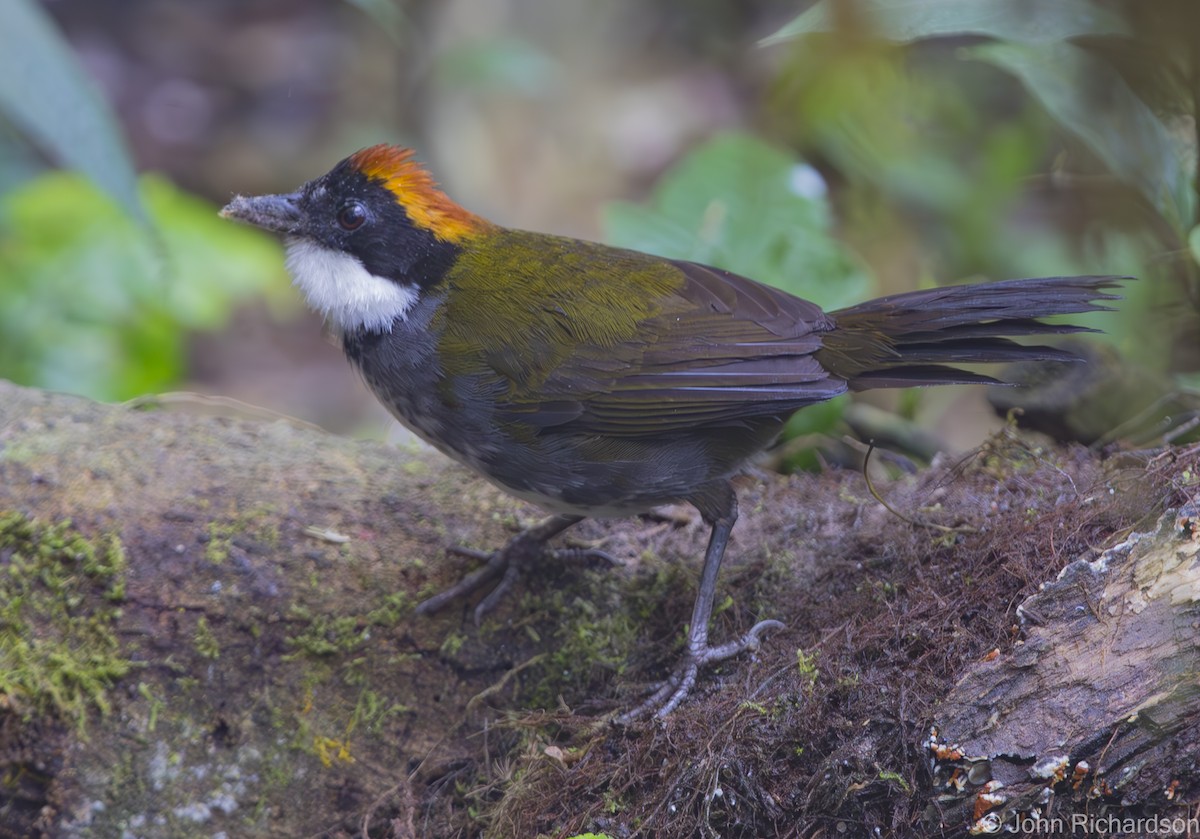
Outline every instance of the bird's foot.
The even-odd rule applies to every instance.
[[[573,548],[550,549],[545,546],[546,541],[579,519],[564,516],[551,518],[514,536],[503,548],[490,552],[460,547],[449,548],[448,552],[480,561],[483,566],[467,575],[451,587],[421,602],[414,610],[419,614],[428,614],[438,611],[450,603],[473,594],[494,580],[500,579],[474,608],[474,620],[477,626],[486,614],[495,608],[529,566],[548,560],[553,562],[580,563],[599,561],[616,566],[622,563],[610,554],[595,548]]]
[[[637,706],[616,718],[617,724],[627,724],[651,714],[660,719],[670,714],[687,696],[695,684],[701,668],[727,659],[746,651],[756,651],[761,644],[760,636],[768,630],[783,629],[785,624],[776,620],[765,620],[757,623],[741,638],[716,647],[705,645],[689,648],[682,661],[668,679],[658,685],[652,694]]]

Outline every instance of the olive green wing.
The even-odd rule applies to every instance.
[[[526,424],[539,432],[637,437],[652,436],[701,427],[735,426],[755,419],[783,417],[804,406],[831,398],[846,391],[846,384],[823,369],[814,356],[832,323],[817,305],[729,272],[694,263],[653,259],[653,271],[663,275],[653,286],[653,305],[631,324],[599,334],[594,324],[571,322],[574,316],[604,319],[603,313],[558,309],[547,324],[539,320],[533,331],[550,328],[552,336],[531,335],[517,346],[546,346],[546,363],[521,363],[503,351],[490,353],[489,362],[507,384],[496,407],[499,420]],[[643,281],[626,290],[630,295],[646,294]],[[668,275],[674,287],[663,290]],[[627,309],[622,300],[611,304]]]

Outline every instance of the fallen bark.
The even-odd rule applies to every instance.
[[[969,667],[935,714],[930,746],[939,761],[937,777],[957,799],[950,777],[975,777],[976,796],[966,799],[974,831],[992,833],[1005,826],[1062,818],[1064,806],[1051,806],[1059,795],[1082,804],[1092,800],[1116,800],[1126,804],[1167,804],[1194,796],[1200,757],[1200,529],[1200,508],[1193,502],[1166,514],[1154,531],[1132,534],[1092,560],[1075,560],[1016,609],[1024,636],[1010,652]],[[1182,818],[1197,833],[1197,812]],[[1107,833],[1097,823],[1086,833]]]

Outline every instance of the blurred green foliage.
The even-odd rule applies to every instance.
[[[1144,279],[1128,287],[1120,316],[1094,315],[1083,322],[1102,329],[1126,352],[1158,368],[1194,365],[1199,263],[1189,250],[1197,220],[1194,82],[1200,56],[1191,33],[1200,22],[1200,7],[1170,0],[1159,4],[1081,0],[1032,5],[1022,0],[924,0],[903,4],[882,0],[820,0],[763,42],[789,45],[768,109],[775,134],[837,173],[844,234],[874,264],[878,242],[918,241],[914,259],[926,282],[944,282],[979,274],[998,277],[1083,273],[1125,273]]]
[[[701,262],[748,276],[817,302],[830,309],[860,301],[871,286],[866,274],[832,233],[832,216],[823,179],[812,167],[748,134],[726,134],[707,141],[680,160],[660,179],[646,205],[618,201],[607,206],[604,213],[605,239],[613,244],[673,258]]]
[[[216,206],[180,191],[162,177],[144,176],[139,191],[154,232],[135,221],[85,177],[60,171],[40,176],[0,196],[0,346],[0,376],[22,383],[114,400],[170,388],[184,376],[187,330],[220,329],[238,300],[285,287],[280,246],[273,240],[219,219]]]

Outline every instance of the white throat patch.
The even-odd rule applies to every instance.
[[[404,317],[418,299],[417,289],[371,274],[356,258],[348,254],[323,247],[307,239],[289,237],[286,241],[286,266],[295,284],[305,296],[310,307],[322,314],[343,332],[364,328],[371,332],[390,332],[394,319]]]

